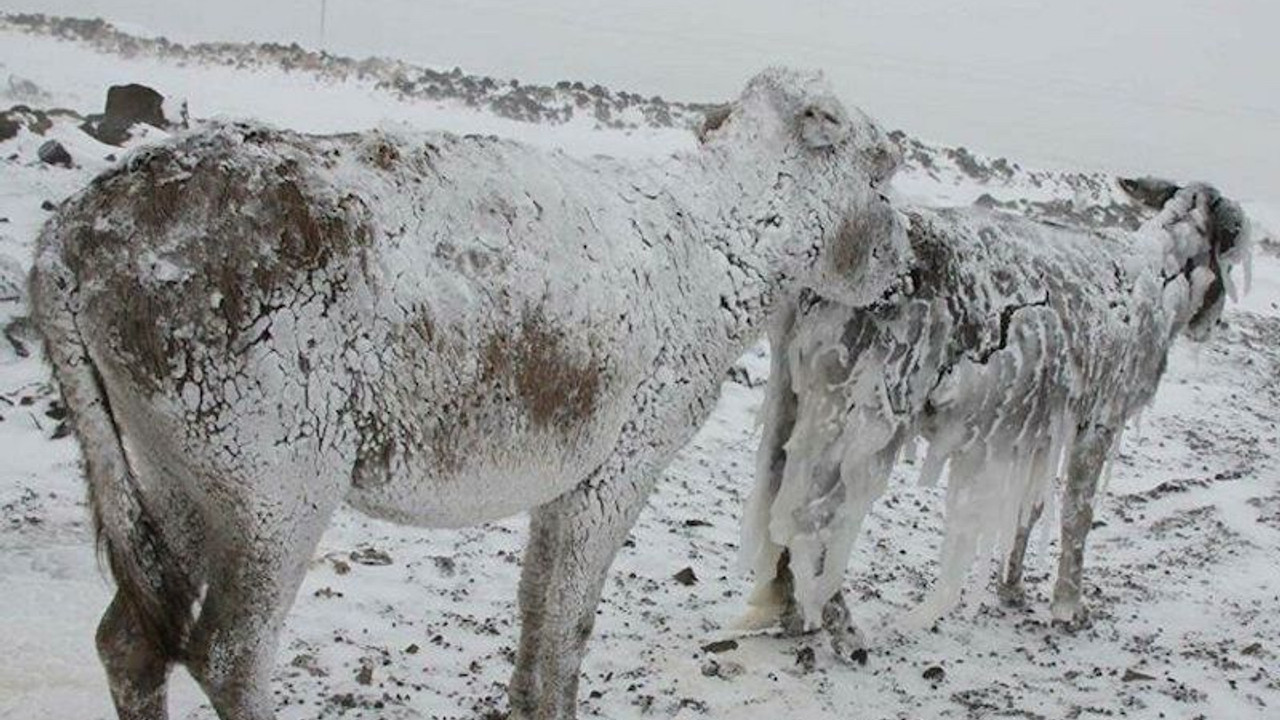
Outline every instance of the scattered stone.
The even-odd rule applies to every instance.
[[[937,683],[942,682],[945,678],[945,670],[940,666],[935,665],[928,668],[923,672],[922,677],[930,682]]]
[[[57,165],[70,169],[73,164],[72,157],[65,147],[58,140],[48,140],[38,148],[37,155],[40,161],[46,164],[53,165]]]
[[[444,576],[451,577],[455,575],[456,571],[456,563],[452,558],[444,556],[435,556],[432,559],[435,566]]]
[[[21,126],[16,120],[10,117],[8,113],[0,114],[0,143],[16,137]]]
[[[49,200],[44,200],[41,205],[42,210],[51,212],[56,210],[56,204]]]
[[[864,648],[859,648],[851,651],[850,658],[851,662],[855,662],[861,666],[866,666],[868,659],[868,651]]]
[[[697,583],[698,579],[695,573],[689,566],[677,572],[673,577],[674,580],[684,586],[691,586]]]
[[[737,641],[732,639],[726,639],[712,642],[702,646],[701,649],[705,652],[716,654],[722,653],[737,649],[739,645]]]
[[[803,673],[808,673],[814,670],[816,663],[816,653],[812,647],[805,646],[799,649],[796,654],[796,664]]]
[[[745,668],[742,664],[731,661],[721,661],[717,660],[718,672],[717,677],[724,680],[731,680],[745,673]]]
[[[50,402],[44,414],[48,417],[54,420],[64,420],[67,416],[67,411],[65,406],[58,400],[54,400]]]
[[[1260,642],[1255,642],[1242,649],[1242,654],[1252,656],[1261,654],[1262,646]]]
[[[70,435],[71,431],[70,424],[64,420],[58,423],[50,437],[55,440],[57,439],[61,439]]]
[[[420,651],[420,646],[416,644],[411,644],[404,649],[405,654],[414,655]]]
[[[53,121],[51,116],[60,115],[79,120],[79,115],[70,110],[60,109],[45,111],[34,109],[25,105],[16,105],[0,113],[0,142],[11,139],[17,135],[19,130],[24,127],[33,134],[42,136],[52,127]]]
[[[374,548],[363,548],[352,552],[349,556],[352,562],[363,565],[370,566],[384,566],[392,564],[392,559],[388,553]]]
[[[355,678],[356,682],[361,685],[368,686],[372,684],[373,678],[373,669],[371,665],[362,665]]]
[[[1135,670],[1131,668],[1126,670],[1121,679],[1123,682],[1146,681],[1156,680],[1155,677]]]
[[[699,713],[706,714],[708,711],[708,707],[705,702],[692,698],[682,698],[679,703],[679,709],[682,710],[687,708]]]
[[[684,521],[684,526],[688,528],[697,527],[708,527],[713,524],[709,522],[701,519],[688,519]]]

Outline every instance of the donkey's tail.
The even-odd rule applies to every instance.
[[[152,642],[171,659],[180,659],[195,596],[189,575],[182,570],[161,533],[158,518],[148,511],[140,484],[129,464],[104,379],[90,352],[77,323],[78,282],[61,258],[61,239],[48,236],[57,233],[56,221],[46,228],[30,279],[33,318],[44,339],[46,352],[62,391],[85,462],[89,499],[99,550],[105,554],[121,599],[132,609]]]

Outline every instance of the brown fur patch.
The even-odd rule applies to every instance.
[[[82,285],[92,278],[89,315],[113,335],[126,369],[143,388],[160,389],[175,369],[191,362],[186,356],[193,342],[214,353],[218,347],[234,350],[254,341],[256,336],[243,337],[263,315],[291,300],[289,288],[306,284],[327,288],[324,302],[333,302],[346,270],[337,270],[322,283],[308,277],[367,247],[373,236],[364,204],[352,194],[335,198],[311,187],[303,164],[321,163],[320,151],[307,145],[304,138],[264,135],[245,138],[278,150],[270,156],[248,155],[234,144],[193,137],[184,145],[148,150],[136,160],[99,178],[66,212],[65,262]],[[186,271],[182,278],[162,282],[147,276],[146,269],[158,256]],[[176,339],[175,328],[189,328],[194,335]]]
[[[876,240],[865,223],[854,217],[846,217],[842,222],[831,245],[830,258],[832,267],[839,276],[849,278],[856,277],[868,262],[871,248]]]
[[[550,326],[540,311],[527,311],[522,317],[519,336],[500,333],[491,336],[483,352],[481,378],[484,383],[510,379],[536,428],[554,427],[566,430],[576,427],[590,418],[594,411],[602,380],[600,371],[590,363],[579,360],[563,344],[561,335]]]

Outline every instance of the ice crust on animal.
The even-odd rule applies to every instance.
[[[185,662],[222,718],[259,720],[274,715],[268,680],[279,631],[318,538],[342,501],[374,517],[435,527],[466,525],[533,509],[521,589],[522,636],[510,691],[513,717],[568,718],[575,714],[578,672],[605,574],[661,471],[712,410],[724,372],[757,336],[777,303],[807,285],[852,301],[887,290],[864,271],[906,228],[872,184],[892,163],[894,149],[866,117],[843,107],[818,75],[773,69],[762,74],[702,132],[698,150],[651,162],[575,158],[489,137],[385,132],[317,137],[245,123],[218,123],[133,154],[65,205],[40,236],[32,282],[34,310],[86,459],[92,509],[119,590],[99,629],[99,648],[121,716],[163,717],[169,665]]]
[[[982,209],[904,208],[910,243],[892,290],[868,304],[848,305],[808,291],[771,327],[772,363],[755,484],[744,518],[742,557],[756,573],[751,624],[768,624],[794,607],[804,628],[820,626],[824,607],[838,595],[850,548],[900,456],[920,438],[929,442],[919,475],[927,485],[947,474],[946,527],[937,583],[909,622],[929,622],[953,605],[974,560],[1023,534],[1011,560],[1011,580],[1019,581],[1026,532],[1052,494],[1054,477],[1066,476],[1062,505],[1064,545],[1054,603],[1054,615],[1067,620],[1079,615],[1080,561],[1098,476],[1126,421],[1152,400],[1165,366],[1168,349],[1179,332],[1202,339],[1219,317],[1233,265],[1249,261],[1248,224],[1239,207],[1205,184],[1183,188],[1135,180],[1138,190],[1154,187],[1161,209],[1135,233],[1092,231],[1040,223]]]

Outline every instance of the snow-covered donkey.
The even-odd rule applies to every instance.
[[[274,716],[269,683],[278,634],[313,551],[334,510],[344,501],[373,516],[432,527],[469,525],[532,509],[531,534],[519,591],[523,630],[510,691],[514,717],[573,717],[579,668],[606,572],[662,469],[712,410],[725,369],[761,332],[776,302],[805,284],[851,299],[880,296],[891,278],[877,241],[906,231],[867,173],[885,164],[893,149],[867,119],[844,109],[819,76],[774,69],[755,77],[737,100],[709,120],[699,149],[660,161],[579,160],[492,138],[440,134],[311,136],[227,123],[136,154],[67,204],[41,235],[32,279],[35,313],[84,451],[93,511],[118,588],[96,636],[119,714],[123,719],[164,718],[167,670],[184,662],[224,719],[260,720]]]
[[[1154,397],[1171,343],[1180,332],[1200,339],[1218,319],[1231,283],[1231,267],[1248,258],[1248,225],[1239,207],[1205,184],[1180,188],[1158,181],[1128,181],[1130,192],[1162,209],[1136,233],[1101,233],[1040,223],[981,209],[907,209],[909,249],[892,290],[872,303],[853,306],[809,292],[780,315],[770,331],[773,353],[755,487],[744,519],[744,556],[757,573],[751,624],[782,621],[792,631],[824,624],[841,654],[860,642],[839,590],[851,545],[901,453],[921,437],[929,441],[921,481],[932,484],[949,464],[946,531],[939,582],[920,614],[932,618],[952,603],[973,560],[1001,539],[1014,540],[1003,592],[1018,592],[1027,535],[1061,465],[1067,480],[1062,502],[1062,547],[1052,613],[1064,622],[1079,619],[1082,556],[1099,475],[1126,421]]]

